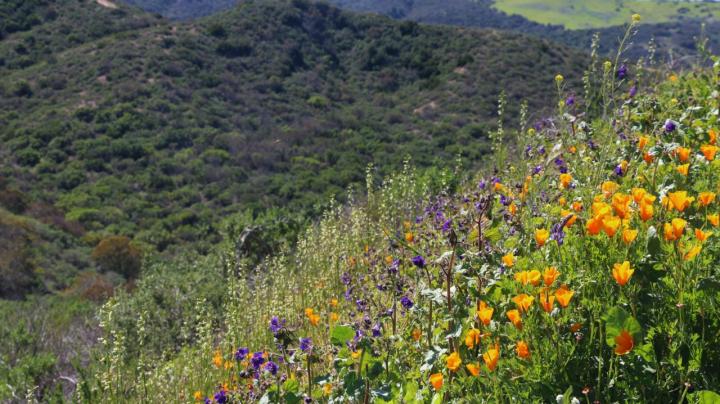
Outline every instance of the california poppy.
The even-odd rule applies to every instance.
[[[458,370],[462,362],[461,358],[457,352],[454,352],[448,356],[446,360],[446,364],[448,369],[454,372]]]
[[[523,359],[526,359],[530,357],[530,351],[528,346],[526,342],[522,341],[518,341],[516,344],[516,348],[517,356]]]
[[[615,353],[619,355],[623,355],[629,353],[632,349],[634,345],[634,341],[632,335],[628,331],[623,329],[620,334],[615,337],[615,342],[616,344],[615,349]]]
[[[496,343],[495,347],[489,348],[487,352],[483,354],[483,359],[488,368],[491,372],[495,370],[499,359],[500,353],[499,347]]]
[[[436,373],[431,375],[430,376],[430,382],[433,387],[436,391],[441,389],[443,384],[443,375],[440,373]]]
[[[543,273],[543,281],[546,286],[551,286],[560,274],[555,267],[547,267]]]
[[[521,311],[528,311],[534,300],[534,297],[530,296],[526,294],[520,294],[511,299]]]
[[[569,304],[570,301],[574,294],[575,293],[569,290],[563,285],[562,287],[557,290],[556,289],[555,295],[557,299],[557,300],[561,307],[566,308]]]
[[[545,229],[537,229],[535,232],[535,240],[538,246],[539,247],[540,247],[544,246],[550,235],[549,231]]]
[[[472,328],[467,333],[465,337],[465,343],[468,348],[468,349],[472,349],[477,345],[480,343],[480,338],[481,334],[479,330]]]
[[[480,367],[478,365],[474,364],[467,364],[466,367],[470,374],[477,377],[480,371]]]
[[[478,305],[477,315],[482,324],[486,326],[490,324],[494,310],[494,309],[486,305],[486,302],[480,301]]]
[[[704,145],[700,147],[700,149],[707,161],[713,161],[717,152],[719,148],[717,146],[713,145]]]
[[[622,231],[622,236],[623,242],[627,245],[629,245],[633,243],[633,242],[636,238],[638,234],[637,230],[630,229],[626,229]]]
[[[618,285],[623,286],[627,284],[634,272],[634,269],[630,268],[630,264],[627,260],[622,263],[618,263],[614,264],[614,267],[612,273],[613,276]]]
[[[701,206],[705,207],[709,205],[715,201],[716,195],[714,192],[701,192],[698,196],[698,200]]]
[[[511,310],[510,310],[506,313],[508,318],[517,329],[521,329],[522,327],[522,320],[521,315],[519,311],[515,309]]]

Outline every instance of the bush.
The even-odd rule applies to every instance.
[[[140,273],[142,258],[141,250],[132,244],[130,238],[123,236],[110,236],[100,241],[92,252],[91,256],[102,272],[114,272],[122,275],[128,279],[136,278]]]

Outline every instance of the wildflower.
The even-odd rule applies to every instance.
[[[714,192],[701,192],[698,196],[698,201],[701,206],[705,207],[709,205],[715,201],[716,195]]]
[[[264,363],[265,363],[265,356],[263,352],[254,352],[250,360],[251,365],[252,365],[255,370],[259,370],[260,366]]]
[[[708,143],[712,145],[715,145],[717,141],[717,133],[714,129],[710,129],[708,132],[708,136],[709,140]]]
[[[419,341],[422,335],[422,333],[420,329],[418,328],[414,328],[411,335],[412,335],[413,340],[417,342],[418,341]]]
[[[638,150],[643,151],[648,144],[650,139],[646,136],[640,136],[638,140]]]
[[[630,214],[630,205],[633,199],[630,195],[625,194],[621,193],[615,193],[612,198],[612,206],[614,210],[616,215],[623,219],[629,218]]]
[[[641,17],[640,14],[633,14],[631,18],[632,18],[632,22],[637,23],[641,21]]]
[[[333,312],[332,311],[329,315],[329,321],[335,323],[333,322],[337,322],[339,318],[339,315],[337,313]]]
[[[372,330],[372,336],[376,338],[381,336],[382,334],[382,328],[380,322],[378,322],[372,327],[371,332]]]
[[[621,224],[621,218],[614,216],[607,216],[602,219],[602,230],[606,233],[608,237],[614,237]]]
[[[457,352],[454,352],[448,356],[446,360],[446,364],[448,369],[454,372],[458,370],[462,362],[461,358]]]
[[[578,323],[573,323],[570,327],[571,332],[576,333],[574,332],[578,332],[581,328],[582,326],[582,323],[576,322]]]
[[[715,157],[715,156],[719,149],[717,146],[713,145],[704,145],[700,147],[700,151],[702,152],[704,156],[707,161],[713,161]]]
[[[586,227],[589,234],[594,236],[595,235],[599,234],[602,228],[602,222],[603,222],[602,218],[593,217],[588,220],[586,224]]]
[[[665,223],[664,228],[664,236],[667,241],[672,241],[677,240],[681,238],[687,223],[684,219],[678,218],[673,218],[670,223]]]
[[[300,347],[301,351],[305,352],[309,352],[312,348],[313,347],[312,340],[311,338],[307,337],[300,339]]]
[[[711,215],[707,215],[707,219],[714,227],[718,227],[720,224],[720,215],[716,214],[709,214]]]
[[[474,364],[468,364],[467,363],[466,368],[470,373],[473,376],[478,376],[480,371],[480,367],[478,365]]]
[[[220,350],[216,350],[213,357],[213,363],[216,368],[221,368],[223,364],[223,360],[222,355]]]
[[[544,271],[542,275],[545,286],[551,286],[560,274],[555,267],[549,267],[544,270]]]
[[[624,64],[622,64],[617,70],[616,74],[618,79],[620,80],[624,79],[627,75],[627,66]]]
[[[494,309],[490,307],[488,307],[484,301],[480,301],[478,305],[477,314],[480,321],[486,326],[490,324]]]
[[[647,194],[647,191],[643,188],[632,188],[631,193],[632,197],[636,204],[640,204],[644,199]]]
[[[324,396],[325,395],[330,395],[332,391],[333,387],[332,383],[325,383],[322,388]]]
[[[672,207],[682,213],[695,199],[687,196],[687,191],[676,191],[678,192],[668,193],[668,199]]]
[[[608,72],[612,69],[612,62],[611,62],[608,60],[606,60],[603,65],[605,71]]]
[[[654,155],[648,152],[645,152],[643,155],[643,159],[648,165],[652,163],[654,160]]]
[[[713,235],[713,232],[704,232],[703,230],[699,229],[695,229],[695,235],[698,240],[698,241],[703,242],[707,240],[707,238],[708,238]]]
[[[618,190],[619,186],[618,184],[612,181],[605,181],[601,186],[602,193],[606,197],[604,198],[608,198]]]
[[[320,316],[316,314],[312,314],[308,316],[308,320],[310,321],[311,325],[316,326],[318,325],[320,320]]]
[[[412,300],[407,296],[403,296],[400,300],[401,305],[407,310],[411,309],[412,308],[414,304]]]
[[[512,215],[515,216],[517,212],[517,206],[513,203],[512,202],[508,208],[508,212]]]
[[[518,341],[516,344],[516,348],[517,356],[523,359],[526,359],[530,357],[530,351],[528,346],[526,342],[522,341]]]
[[[564,77],[560,74],[558,74],[555,76],[555,80],[558,85],[562,83],[564,81]]]
[[[488,368],[491,372],[496,369],[500,354],[499,345],[496,344],[493,348],[489,348],[487,352],[483,354],[483,359]]]
[[[276,316],[271,317],[270,326],[270,330],[276,337],[280,331],[284,328],[286,321],[285,319],[281,320]]]
[[[471,328],[467,333],[465,337],[465,343],[468,348],[469,349],[473,349],[478,343],[479,345],[481,335],[480,331],[474,328]]]
[[[443,384],[443,375],[440,373],[435,373],[430,376],[430,382],[434,389],[437,391],[441,389]]]
[[[273,375],[276,375],[278,370],[278,366],[275,362],[271,361],[268,361],[265,365],[264,367],[266,371],[267,371]]]
[[[560,174],[559,178],[562,188],[567,189],[570,185],[573,179],[572,175],[565,173],[564,174]]]
[[[201,401],[202,399],[202,392],[200,391],[195,391],[193,395],[195,401]]]
[[[338,299],[334,298],[333,297],[330,301],[330,306],[333,307],[337,307],[338,305]]]
[[[628,331],[623,329],[620,334],[615,337],[615,353],[618,355],[623,355],[629,353],[632,349],[634,345],[634,341],[632,335]]]
[[[228,398],[224,389],[219,390],[214,396],[214,399],[216,403],[220,404],[224,404],[228,402]]]
[[[629,245],[633,243],[633,242],[636,238],[638,234],[637,230],[630,229],[626,229],[622,231],[622,236],[623,242],[627,245]]]
[[[583,207],[583,206],[582,202],[578,201],[574,201],[572,205],[572,209],[577,212],[578,212],[582,211]]]
[[[239,361],[243,360],[247,358],[249,354],[249,349],[245,347],[242,347],[237,350],[234,356],[237,361]]]
[[[664,125],[664,130],[668,133],[675,131],[676,127],[676,123],[669,119],[667,119]]]
[[[630,268],[630,264],[627,260],[622,263],[618,263],[614,264],[614,267],[612,273],[613,276],[618,285],[623,286],[627,284],[634,272],[634,269]]]
[[[642,203],[641,201],[639,213],[641,220],[646,221],[647,221],[653,217],[654,213],[654,208],[652,204],[644,201]]]
[[[509,268],[513,267],[515,261],[515,257],[511,251],[510,253],[508,253],[502,257],[502,261],[505,266]]]
[[[572,213],[572,211],[566,210],[561,210],[561,216],[562,216],[567,219],[566,220],[564,226],[566,228],[568,228],[574,224],[577,220],[577,216]]]
[[[362,350],[356,350],[358,351],[354,351],[351,353],[351,357],[354,359],[359,359],[362,354]]]
[[[421,256],[420,255],[413,257],[411,260],[414,265],[419,268],[424,268],[426,264],[425,259]]]
[[[549,294],[547,290],[545,289],[540,293],[539,298],[539,303],[544,311],[548,313],[552,312],[555,299],[555,296]]]
[[[412,232],[406,232],[405,235],[405,240],[409,243],[413,243],[414,241],[414,236]]]
[[[561,307],[565,308],[569,305],[570,301],[574,294],[574,292],[569,290],[568,290],[564,285],[557,290],[556,289],[555,296],[556,298]]]
[[[694,259],[701,251],[702,247],[698,245],[696,245],[692,247],[682,256],[685,261],[689,261]]]
[[[527,310],[531,307],[533,300],[534,302],[534,297],[526,295],[527,294],[521,294],[511,299],[521,311],[529,311]]]
[[[566,106],[570,106],[574,105],[575,101],[575,99],[574,95],[571,95],[566,98],[565,103]]]
[[[545,229],[537,229],[535,232],[535,240],[537,244],[538,248],[544,246],[550,235],[549,231]]]
[[[633,85],[629,90],[629,93],[628,91],[629,98],[632,98],[636,96],[638,90],[637,85]]]
[[[677,157],[680,162],[684,163],[688,161],[690,157],[691,149],[683,147],[677,147],[673,152],[673,154]]]
[[[515,309],[511,310],[510,310],[506,313],[508,318],[517,329],[521,329],[522,327],[522,321],[521,316],[519,311]]]
[[[689,171],[690,164],[685,164],[677,167],[676,168],[677,172],[684,176],[687,176]]]

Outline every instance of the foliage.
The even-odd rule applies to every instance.
[[[102,272],[115,272],[127,278],[136,278],[140,272],[142,256],[141,251],[137,246],[133,245],[128,237],[122,236],[110,236],[101,240],[93,250],[91,255],[92,259],[96,262]]]
[[[378,189],[370,184],[362,204],[351,198],[347,207],[334,207],[300,239],[294,252],[267,261],[254,271],[239,266],[231,243],[220,247],[221,263],[214,267],[225,287],[211,288],[217,301],[200,298],[190,327],[196,336],[163,361],[136,341],[153,341],[159,330],[140,338],[128,330],[145,328],[146,318],[120,326],[111,321],[131,299],[115,298],[104,308],[104,358],[95,370],[101,384],[79,398],[146,400],[145,390],[168,397],[226,402],[298,402],[304,398],[325,402],[477,402],[526,401],[677,402],[713,400],[720,384],[717,362],[720,352],[715,336],[720,332],[718,297],[718,175],[716,96],[720,59],[715,58],[716,67],[670,76],[654,86],[644,65],[628,67],[619,58],[588,70],[589,82],[600,86],[599,107],[584,106],[564,77],[557,75],[557,118],[542,119],[524,131],[504,134],[515,135],[510,164],[459,186],[447,175],[438,192],[407,169]],[[138,367],[147,372],[142,385],[127,382]],[[164,288],[147,284],[139,288],[146,293]],[[638,92],[636,84],[653,90]]]

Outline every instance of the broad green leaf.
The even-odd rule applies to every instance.
[[[298,393],[300,389],[300,385],[297,379],[289,379],[284,382],[282,386],[282,390],[286,392]]]
[[[331,332],[331,340],[332,344],[340,346],[344,345],[346,341],[351,340],[355,336],[355,332],[352,327],[344,325],[338,325],[333,328]]]
[[[418,389],[418,384],[414,381],[410,381],[404,385],[404,392],[403,401],[406,403],[414,403],[417,401],[416,397]]]
[[[691,403],[702,404],[720,404],[720,395],[712,391],[704,390],[693,393],[689,395],[690,401]]]

